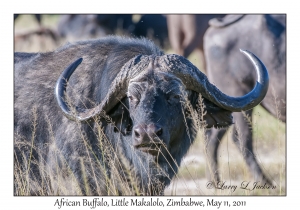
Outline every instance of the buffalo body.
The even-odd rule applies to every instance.
[[[210,21],[210,26],[204,37],[204,52],[206,57],[207,71],[208,77],[226,93],[235,96],[239,96],[248,92],[254,85],[253,80],[256,76],[251,69],[252,65],[236,52],[239,48],[248,49],[258,55],[265,64],[269,71],[270,77],[270,88],[265,98],[260,105],[278,119],[285,122],[286,118],[286,20],[285,15],[228,15],[221,19],[214,19]],[[245,114],[251,117],[253,110],[248,110],[244,115],[241,113],[234,113],[235,124],[234,125],[233,140],[242,153],[251,172],[253,173],[255,180],[261,180],[268,183],[272,183],[272,180],[264,174],[256,159],[253,151],[252,138],[252,132],[247,122],[244,118]],[[219,180],[217,164],[217,150],[220,142],[226,130],[214,129],[208,130],[208,154],[211,171],[215,180]],[[238,130],[241,135],[237,135],[237,128]],[[233,60],[239,60],[239,62],[233,62]]]

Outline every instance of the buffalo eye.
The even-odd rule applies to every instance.
[[[132,131],[132,125],[130,124],[128,124],[126,128],[126,133],[128,133]]]
[[[135,106],[139,103],[139,100],[135,97],[131,95],[129,95],[128,98],[129,98],[129,102]]]
[[[176,94],[172,95],[171,95],[167,97],[167,100],[169,104],[173,104],[174,102],[178,102],[180,98],[180,95]]]
[[[181,97],[178,95],[174,95],[173,98],[178,99]]]

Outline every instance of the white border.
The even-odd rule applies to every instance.
[[[299,138],[297,138],[299,129],[299,123],[297,120],[299,105],[299,60],[297,50],[299,50],[299,20],[296,9],[298,5],[292,2],[272,1],[242,1],[238,0],[230,1],[191,1],[187,0],[181,1],[159,1],[155,0],[145,1],[114,0],[110,1],[59,1],[55,0],[49,1],[35,1],[29,0],[23,1],[19,1],[2,2],[0,23],[1,21],[1,71],[1,115],[0,127],[2,132],[1,139],[2,146],[0,154],[1,176],[0,187],[1,209],[58,209],[53,205],[57,197],[14,197],[13,194],[13,81],[13,13],[102,13],[180,13],[287,13],[287,92],[287,160],[287,196],[272,196],[248,197],[244,196],[234,197],[210,197],[216,200],[226,200],[230,201],[239,200],[246,200],[247,206],[243,209],[252,209],[256,208],[260,209],[265,207],[269,208],[282,209],[282,207],[294,209],[293,206],[298,206],[299,198],[299,180],[295,177],[299,177],[299,165],[298,161],[299,157]],[[81,200],[84,197],[67,197],[71,199]],[[201,200],[205,200],[209,197],[192,197]],[[168,199],[165,197],[159,197],[162,199]],[[136,207],[130,207],[130,209],[136,209]]]

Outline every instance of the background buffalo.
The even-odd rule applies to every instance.
[[[204,37],[204,52],[206,56],[207,70],[208,77],[223,90],[228,94],[235,96],[242,95],[248,91],[254,86],[253,79],[255,76],[252,71],[252,67],[250,63],[244,66],[238,65],[247,61],[236,52],[239,48],[248,49],[260,56],[265,63],[269,71],[270,77],[270,88],[265,99],[261,102],[262,107],[274,116],[279,121],[286,122],[286,15],[229,15],[221,19],[214,19],[210,21],[210,27]],[[253,115],[253,109],[243,113],[234,113],[235,123],[232,134],[233,140],[237,147],[241,152],[249,168],[255,179],[265,181],[269,183],[276,182],[271,175],[263,170],[258,163],[259,159],[255,154],[253,147],[253,128],[257,125],[252,121]],[[207,130],[208,138],[207,148],[210,166],[210,170],[213,175],[215,180],[219,180],[217,163],[218,151],[218,147],[226,130],[218,129]],[[241,61],[238,63],[232,62],[235,58]],[[228,74],[228,77],[223,76]]]

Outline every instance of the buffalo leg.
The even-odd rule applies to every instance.
[[[222,138],[224,135],[226,131],[225,129],[220,129],[212,128],[206,131],[207,138],[206,152],[207,160],[207,167],[206,174],[208,178],[213,180],[215,183],[219,181],[220,181],[220,179],[218,171],[218,163],[217,156],[218,148]]]
[[[233,136],[233,140],[236,146],[238,147],[244,158],[248,167],[256,180],[265,183],[271,184],[272,182],[266,177],[262,171],[261,167],[259,165],[253,152],[253,144],[252,131],[249,126],[242,113],[234,113],[235,124],[234,129]],[[246,115],[251,116],[252,116],[252,110],[245,112]]]

